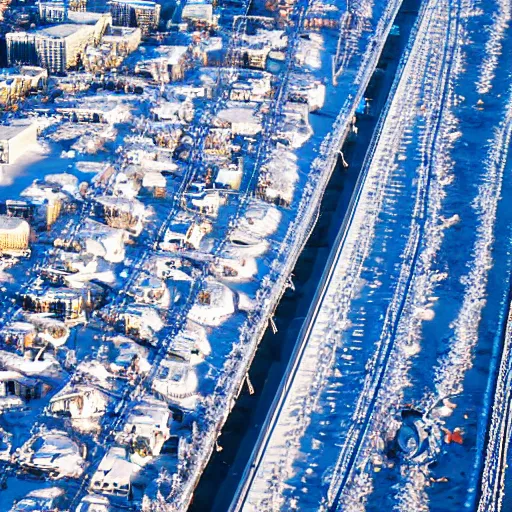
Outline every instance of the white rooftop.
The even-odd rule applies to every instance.
[[[40,35],[52,38],[65,38],[71,36],[79,30],[83,30],[84,27],[77,26],[77,24],[65,23],[66,24],[61,24],[43,28],[37,30],[37,35]]]
[[[0,141],[6,141],[12,139],[22,132],[33,125],[31,122],[23,121],[15,121],[8,125],[0,125]]]

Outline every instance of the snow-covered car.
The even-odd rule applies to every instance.
[[[50,478],[57,479],[68,477],[73,478],[77,478],[83,473],[85,466],[85,447],[82,447],[68,436],[65,432],[53,430],[46,432],[41,432],[35,435],[26,442],[18,453],[18,462],[20,466],[31,472],[40,473],[47,473]]]
[[[64,490],[57,487],[49,487],[51,488],[38,489],[30,492],[23,498],[14,504],[10,511],[11,512],[52,512],[61,507],[64,503]]]

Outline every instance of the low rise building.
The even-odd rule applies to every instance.
[[[255,112],[254,108],[243,103],[237,104],[233,103],[218,113],[217,118],[219,122],[228,127],[231,128],[233,135],[254,136],[262,131],[261,119]]]
[[[183,80],[185,71],[191,67],[192,63],[189,47],[185,46],[160,46],[158,49],[158,57],[153,58],[139,62],[135,69],[137,73],[150,76],[155,80],[166,83]]]
[[[106,45],[109,47],[110,51],[120,56],[125,56],[136,50],[140,44],[141,40],[141,29],[137,27],[110,26],[102,37],[102,45]]]
[[[7,125],[0,125],[0,164],[13,164],[18,158],[24,154],[28,147],[37,142],[37,127],[35,123],[24,121],[17,121]]]
[[[15,68],[7,68],[0,70],[0,105],[5,106],[15,102],[20,99],[27,96],[31,91],[45,90],[47,83],[48,73],[46,69],[35,66],[23,66]]]
[[[213,14],[213,5],[208,2],[203,2],[196,0],[188,0],[182,10],[182,20],[193,23],[211,26],[217,24]]]

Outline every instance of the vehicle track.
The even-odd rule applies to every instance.
[[[456,44],[449,42],[453,35],[457,39],[460,2],[458,2],[455,17],[449,4],[446,28],[454,22],[455,26],[453,30],[446,29],[441,69],[442,78],[438,83],[438,90],[432,92],[432,98],[440,98],[429,117],[425,129],[425,138],[430,140],[420,147],[422,166],[427,172],[423,192],[419,183],[414,220],[407,249],[404,255],[400,281],[404,282],[402,286],[397,285],[393,301],[397,307],[390,306],[387,311],[387,317],[384,324],[382,340],[371,366],[370,375],[366,381],[369,385],[363,391],[354,417],[355,421],[338,462],[334,482],[330,490],[331,499],[330,510],[337,510],[340,505],[346,506],[349,501],[345,491],[353,475],[354,468],[362,468],[369,457],[371,440],[376,430],[375,420],[376,410],[386,402],[388,408],[392,404],[381,395],[385,378],[389,372],[390,357],[395,347],[398,330],[411,295],[414,282],[415,272],[422,249],[422,242],[424,237],[429,203],[429,192],[432,182],[434,160],[432,156],[438,139],[448,92],[448,77],[450,73]],[[434,9],[441,3],[436,1],[429,4]],[[430,74],[427,65],[423,80]],[[426,34],[431,29],[428,23]],[[405,109],[411,103],[405,102]],[[423,69],[419,64],[415,69]]]

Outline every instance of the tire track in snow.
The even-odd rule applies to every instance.
[[[509,27],[510,21],[512,17],[512,2],[509,0],[498,0],[498,12],[494,13],[492,26],[489,29],[490,37],[486,45],[485,50],[486,56],[483,60],[480,66],[481,72],[481,77],[477,84],[477,90],[479,94],[485,94],[490,92],[499,62],[499,57],[502,51],[502,42],[506,31]]]
[[[501,503],[503,499],[507,451],[511,437],[512,419],[512,317],[510,312],[496,387],[481,485],[481,494],[477,512],[493,512],[501,510]],[[492,264],[493,227],[495,218],[495,206],[489,216],[486,201],[497,203],[502,185],[504,169],[507,163],[512,134],[512,90],[509,99],[507,114],[496,134],[492,144],[488,169],[489,175],[488,180],[483,186],[483,197],[480,203],[482,222],[480,243],[475,250],[479,252],[482,264],[469,275],[468,282],[475,279]],[[481,295],[471,297],[470,309],[459,323],[461,338],[469,334],[473,340],[474,333],[469,330],[471,326],[465,324],[472,321],[472,310],[483,307]],[[463,364],[470,365],[471,361],[461,353]],[[477,283],[480,288],[488,282],[483,276],[484,283]],[[484,292],[478,287],[476,291]]]
[[[436,106],[430,109],[420,150],[422,154],[422,167],[415,172],[427,171],[424,186],[418,185],[422,198],[416,203],[415,222],[403,260],[401,277],[402,285],[397,287],[393,301],[388,310],[380,351],[371,366],[377,369],[376,375],[370,375],[367,380],[369,384],[360,400],[360,411],[364,411],[364,417],[354,415],[354,421],[362,423],[356,442],[342,456],[339,462],[339,470],[342,474],[332,506],[333,510],[339,505],[352,510],[364,509],[365,498],[372,490],[372,478],[364,469],[375,451],[380,431],[389,426],[389,408],[398,402],[409,367],[404,362],[411,353],[411,326],[420,326],[415,317],[418,302],[424,303],[430,285],[423,274],[428,271],[442,240],[442,229],[436,226],[438,213],[443,195],[441,188],[449,182],[449,177],[437,168],[441,158],[437,156],[439,139],[448,131],[453,129],[451,125],[441,126],[442,110],[445,106],[449,92],[448,83],[457,39],[458,15],[453,17],[449,3],[431,2],[432,15],[438,25],[431,30],[429,39],[434,39],[431,34],[442,32],[445,39],[444,48],[441,59],[431,58],[428,65],[439,67],[438,71],[441,77],[431,94],[431,104]],[[434,191],[434,200],[429,201],[429,191]],[[399,357],[390,358],[391,354],[396,354],[398,350]],[[354,475],[355,468],[363,469]],[[426,50],[420,47],[419,51]]]

